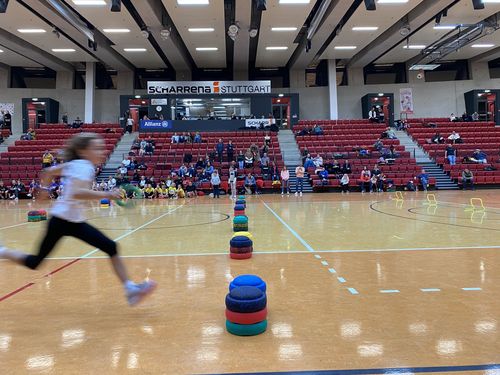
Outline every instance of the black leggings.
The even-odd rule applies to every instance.
[[[65,236],[69,236],[77,238],[103,251],[113,258],[117,253],[117,244],[112,240],[107,237],[101,232],[92,226],[84,222],[77,223],[67,221],[57,217],[52,217],[48,223],[46,234],[40,245],[38,255],[28,255],[25,260],[25,265],[29,268],[36,269],[39,265],[49,254],[61,238]]]

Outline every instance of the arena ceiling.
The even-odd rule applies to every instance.
[[[221,69],[244,72],[253,69],[305,69],[324,59],[336,59],[348,66],[361,68],[371,63],[382,64],[409,62],[418,57],[422,49],[445,37],[458,33],[457,25],[467,25],[462,29],[486,20],[495,23],[500,10],[500,0],[478,0],[481,9],[473,9],[473,0],[375,0],[376,10],[368,11],[363,0],[267,0],[264,12],[258,9],[257,0],[121,0],[121,12],[111,12],[111,0],[9,0],[5,13],[0,13],[0,61],[3,66],[29,67],[47,67],[57,71],[74,69],[89,61],[101,62],[109,69],[123,71],[137,69],[172,69],[178,72]],[[500,57],[500,32],[492,29],[479,38],[448,55],[447,60],[473,59],[483,61],[493,60]],[[228,28],[236,24],[237,35],[228,36]],[[436,20],[441,27],[436,28]]]

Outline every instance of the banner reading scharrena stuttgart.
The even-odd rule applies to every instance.
[[[261,81],[152,81],[148,82],[148,94],[231,94],[266,94],[271,93],[271,81],[267,80]]]

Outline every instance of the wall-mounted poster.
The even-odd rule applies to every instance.
[[[4,129],[12,129],[12,118],[14,115],[14,104],[12,103],[0,103],[0,127]]]
[[[404,89],[400,89],[400,109],[401,113],[412,114],[414,113],[413,100],[412,89],[410,88],[402,88]]]

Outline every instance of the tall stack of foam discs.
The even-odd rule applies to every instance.
[[[245,206],[240,204],[236,204],[234,208],[234,216],[238,216],[245,215]]]
[[[28,212],[28,222],[37,222],[47,220],[47,212],[44,210],[33,210]]]
[[[230,258],[233,259],[239,259],[237,260],[247,259],[251,258],[253,250],[253,241],[249,237],[245,236],[234,236],[230,241]]]
[[[239,336],[249,336],[261,334],[267,329],[267,305],[266,286],[265,282],[257,276],[251,275],[241,275],[234,280],[230,285],[230,291],[227,295],[225,300],[226,306],[225,314],[226,318],[226,328],[229,333]]]
[[[100,207],[103,208],[109,208],[110,206],[110,200],[108,199],[101,199],[100,203]]]
[[[233,222],[233,230],[234,232],[243,231],[248,231],[249,228],[248,223],[248,217],[243,215],[238,216],[234,217]]]
[[[246,201],[244,200],[236,200],[235,205],[242,205],[245,209],[246,207]]]

